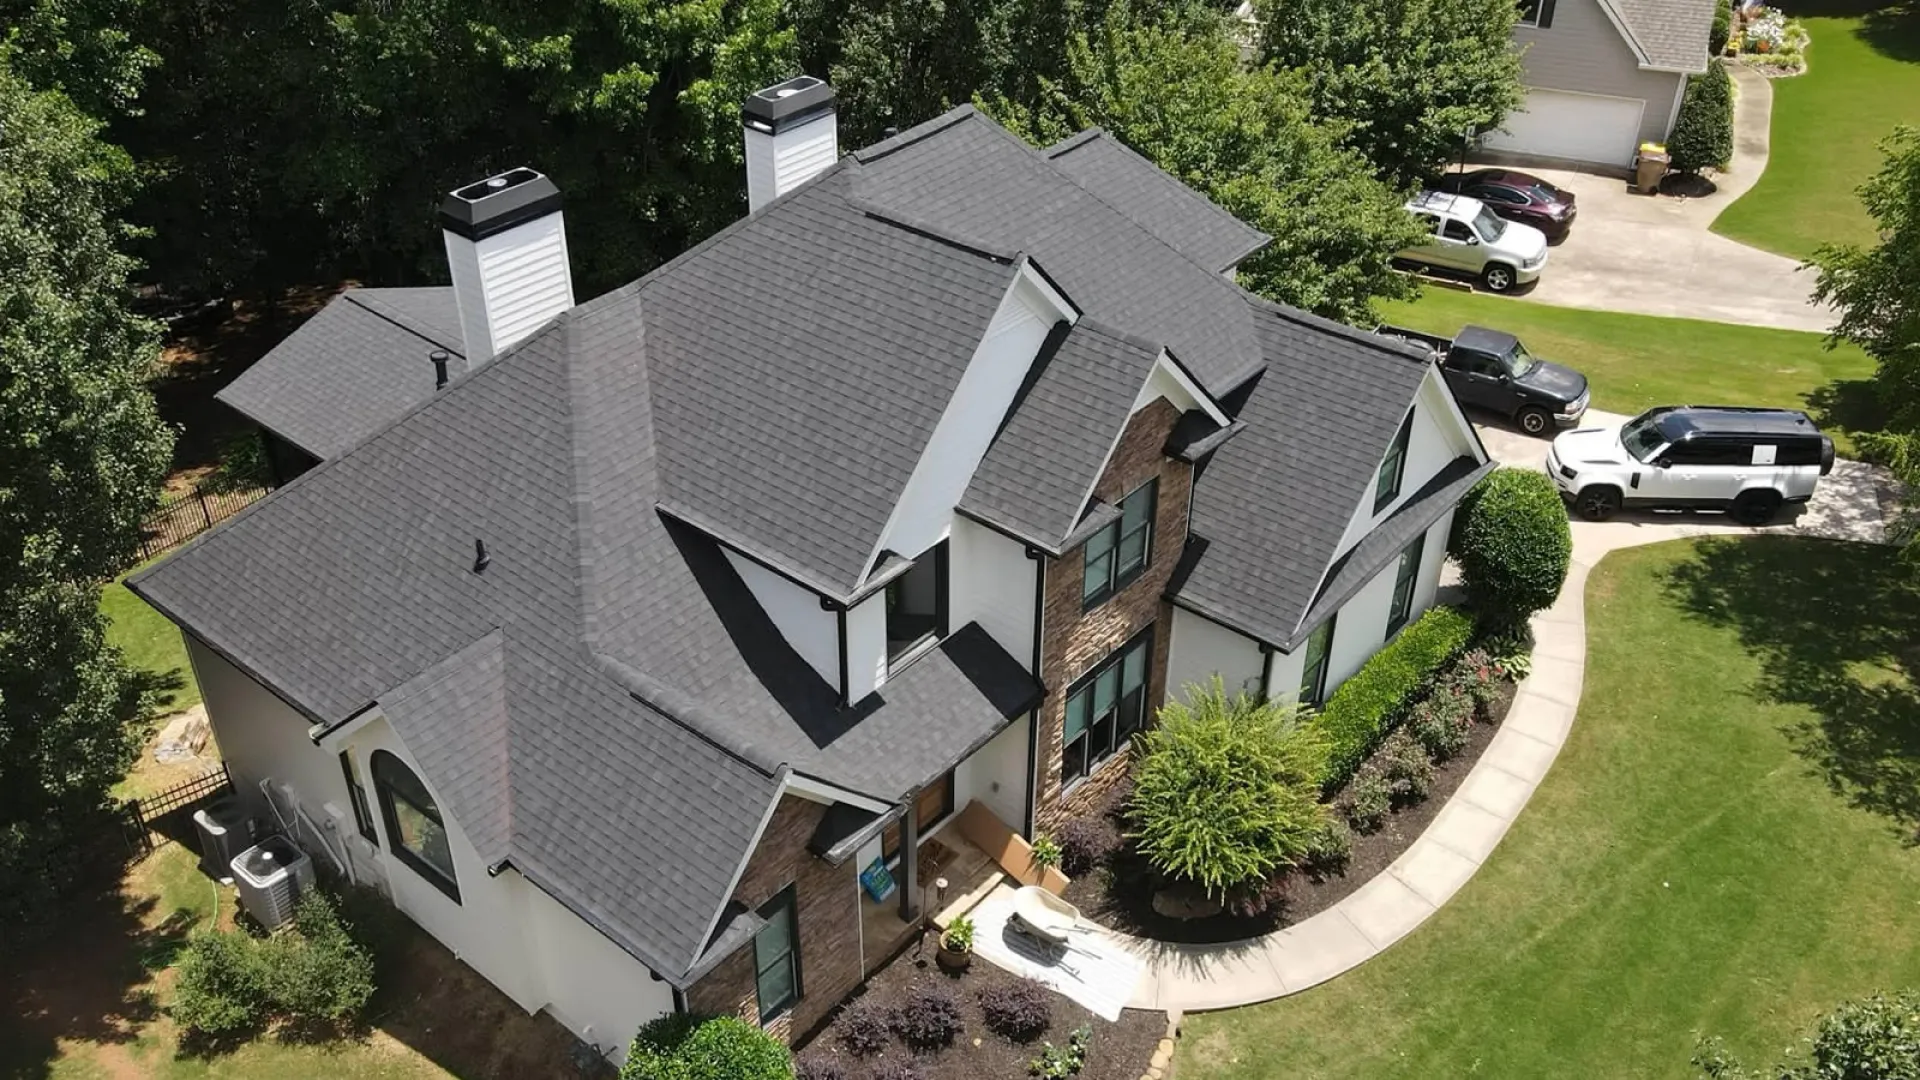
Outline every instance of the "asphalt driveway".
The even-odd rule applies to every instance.
[[[1727,173],[1714,176],[1718,190],[1701,198],[1635,195],[1621,179],[1554,169],[1528,169],[1577,195],[1580,214],[1569,238],[1553,249],[1546,272],[1526,297],[1541,303],[1660,316],[1695,318],[1777,328],[1825,332],[1835,320],[1831,310],[1810,303],[1814,272],[1799,270],[1794,260],[1743,245],[1708,231],[1715,216],[1755,182],[1766,165],[1772,90],[1765,78],[1736,67],[1740,96],[1736,116],[1736,155]]]

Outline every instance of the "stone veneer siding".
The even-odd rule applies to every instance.
[[[1049,691],[1039,710],[1037,817],[1040,829],[1050,829],[1092,803],[1127,774],[1125,749],[1116,753],[1073,789],[1063,794],[1060,771],[1066,694],[1075,681],[1148,625],[1156,625],[1148,677],[1148,724],[1163,697],[1171,634],[1171,610],[1161,597],[1185,545],[1193,466],[1164,456],[1164,445],[1181,413],[1163,397],[1136,413],[1129,421],[1094,491],[1095,497],[1114,504],[1151,477],[1160,478],[1148,569],[1092,611],[1082,611],[1083,547],[1047,562],[1043,602],[1042,681]]]
[[[861,930],[856,867],[851,859],[837,869],[809,852],[807,844],[827,806],[788,795],[774,812],[733,895],[734,901],[754,911],[791,884],[795,885],[801,998],[765,1027],[778,1038],[790,1043],[810,1032],[830,1010],[862,983]],[[754,948],[749,942],[686,992],[690,1011],[705,1015],[736,1014],[751,1023],[759,1023]]]

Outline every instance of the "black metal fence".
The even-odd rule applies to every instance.
[[[225,762],[197,777],[142,799],[126,801],[123,808],[123,828],[135,858],[143,858],[153,851],[153,834],[158,824],[172,816],[186,813],[233,791],[232,779]]]
[[[141,542],[141,562],[147,561],[176,547],[238,512],[269,493],[270,487],[260,487],[214,492],[197,487],[192,491],[167,497],[143,522]]]

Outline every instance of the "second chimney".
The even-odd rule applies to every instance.
[[[462,330],[467,370],[477,369],[574,304],[559,190],[545,175],[528,168],[518,168],[453,191],[443,201],[439,213]]]
[[[818,78],[803,75],[753,93],[742,108],[749,207],[752,213],[832,166],[838,157],[835,97],[831,86]]]

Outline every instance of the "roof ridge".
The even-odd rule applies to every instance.
[[[1055,159],[1073,151],[1089,143],[1108,135],[1104,128],[1096,125],[1089,127],[1046,148],[1042,152],[1048,159]]]
[[[847,205],[871,218],[969,253],[980,255],[1004,263],[1014,263],[1021,253],[1000,250],[983,241],[967,237],[922,218],[891,209],[850,191],[845,197]],[[854,181],[855,188],[859,188],[861,173],[856,165],[848,170]]]
[[[399,328],[466,360],[464,341],[449,343],[431,328],[408,315],[393,308],[381,300],[368,294],[385,291],[381,289],[356,288],[343,291],[341,297],[361,309]]]
[[[939,115],[871,145],[851,152],[850,156],[863,163],[876,160],[924,140],[973,116],[980,115],[979,110],[969,102],[954,107]]]
[[[1362,330],[1344,323],[1295,307],[1277,302],[1239,286],[1250,306],[1311,330],[1333,333],[1355,343],[1361,344],[1420,365],[1430,362],[1432,357],[1399,340]]]
[[[1090,331],[1101,334],[1130,346],[1156,353],[1171,352],[1166,345],[1141,336],[1091,316],[1083,315],[1072,324],[1075,331],[1083,327]]]

